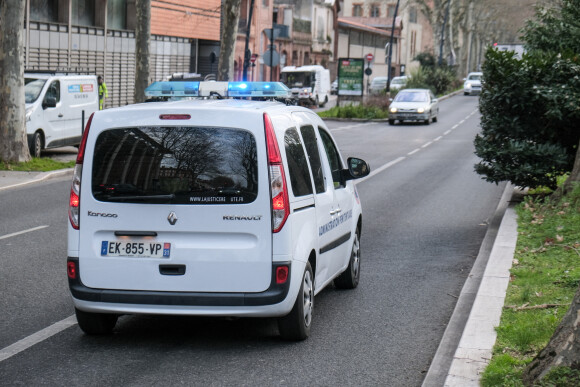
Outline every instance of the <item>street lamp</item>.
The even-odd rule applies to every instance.
[[[390,83],[392,76],[391,66],[392,54],[392,50],[394,37],[394,33],[397,14],[400,0],[397,0],[397,1],[393,18],[391,33],[390,40],[386,49],[388,48],[388,74],[386,88],[386,89],[387,94],[390,90]]]

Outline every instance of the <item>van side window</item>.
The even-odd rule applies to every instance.
[[[340,188],[338,187],[344,186],[341,176],[341,170],[343,169],[340,157],[335,145],[330,136],[326,131],[319,127],[321,137],[329,163],[335,188]]]
[[[286,131],[284,138],[286,152],[286,156],[293,193],[295,197],[311,194],[313,193],[312,185],[305,154],[297,129],[291,128]]]
[[[60,101],[60,83],[59,81],[55,81],[50,84],[50,85],[46,93],[44,101],[46,101],[48,97],[54,97],[57,103]]]
[[[325,188],[323,171],[321,162],[320,157],[319,149],[317,143],[316,135],[313,127],[309,125],[308,126],[304,126],[300,129],[304,143],[310,163],[311,171],[314,181],[316,193],[321,193],[325,192]]]

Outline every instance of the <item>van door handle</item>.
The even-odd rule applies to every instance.
[[[339,207],[338,209],[330,211],[330,215],[335,215],[341,213],[341,209]]]
[[[63,114],[61,113],[57,116],[60,118],[64,117],[63,116]]]
[[[164,275],[173,276],[177,276],[184,275],[186,271],[186,266],[184,265],[159,265],[159,270],[160,274]]]

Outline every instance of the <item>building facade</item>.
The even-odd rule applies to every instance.
[[[133,103],[135,68],[135,0],[26,0],[25,35],[25,72],[52,71],[95,74],[103,75],[109,91],[106,108]],[[157,1],[153,0],[151,12],[150,82],[155,81],[177,72],[198,73],[204,74],[210,63],[208,52],[219,43],[220,0],[171,0]]]
[[[340,22],[361,25],[385,31],[390,39],[393,20],[396,11],[393,53],[391,58],[392,76],[408,74],[414,68],[418,67],[419,63],[414,60],[417,54],[427,51],[433,53],[433,33],[429,22],[426,18],[412,2],[407,0],[399,0],[399,9],[396,9],[397,0],[344,0]],[[385,45],[380,53],[377,47],[375,58],[373,76],[386,76],[388,71],[386,63],[387,59]]]

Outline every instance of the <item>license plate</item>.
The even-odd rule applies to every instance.
[[[171,244],[166,242],[150,242],[102,241],[101,248],[101,256],[112,257],[124,256],[127,257],[152,258],[170,258]]]

